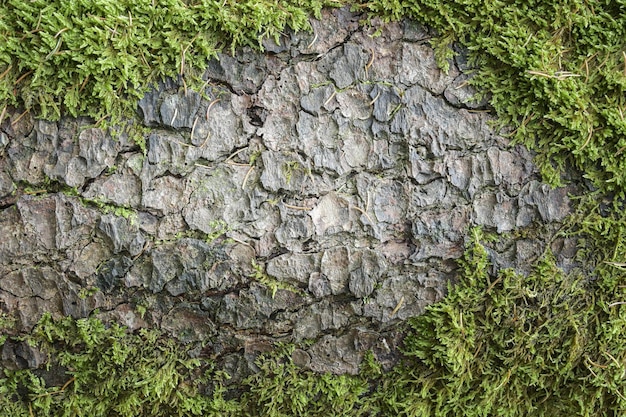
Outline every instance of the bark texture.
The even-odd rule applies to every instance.
[[[357,373],[364,353],[371,349],[386,367],[394,364],[401,335],[396,324],[423,311],[426,306],[444,297],[470,226],[477,226],[512,237],[492,253],[495,264],[523,271],[549,244],[563,268],[573,263],[574,243],[561,239],[548,241],[536,228],[554,229],[570,211],[569,188],[552,189],[541,183],[530,153],[494,133],[487,123],[492,119],[485,102],[472,102],[466,65],[460,53],[446,75],[437,68],[427,29],[412,22],[363,28],[357,16],[345,10],[331,10],[312,24],[314,32],[285,36],[279,45],[267,41],[265,53],[240,49],[234,56],[224,55],[207,65],[205,97],[172,81],[164,82],[138,102],[139,118],[148,129],[145,154],[123,134],[115,136],[86,120],[65,118],[55,124],[13,111],[0,128],[0,309],[18,317],[16,332],[28,332],[44,312],[81,317],[94,313],[134,329],[154,325],[189,345],[191,355],[212,355],[235,376],[254,369],[253,358],[276,341],[304,342],[293,356],[298,364],[320,372]],[[35,368],[43,360],[26,346],[6,344],[2,361]]]

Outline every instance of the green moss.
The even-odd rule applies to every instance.
[[[287,184],[290,184],[293,178],[294,174],[304,170],[301,166],[299,162],[295,161],[288,161],[283,164],[281,168],[285,178]]]
[[[472,82],[482,93],[491,95],[490,103],[499,117],[499,126],[512,128],[511,137],[539,153],[537,160],[547,181],[558,185],[565,167],[577,167],[601,190],[618,192],[623,195],[626,185],[626,159],[623,154],[626,144],[626,15],[623,2],[618,0],[598,1],[571,0],[555,2],[522,0],[485,2],[478,0],[407,0],[403,1],[375,0],[355,7],[391,19],[410,16],[435,28],[441,35],[432,41],[440,67],[446,68],[453,53],[449,46],[456,40],[469,49],[470,64],[476,68]]]
[[[391,20],[409,15],[439,30],[439,37],[432,41],[440,67],[445,68],[452,56],[450,46],[455,40],[469,48],[469,63],[475,68],[472,82],[482,94],[488,94],[501,126],[511,130],[510,137],[538,152],[537,160],[546,181],[559,185],[566,169],[577,168],[599,191],[582,199],[576,214],[571,217],[567,234],[578,239],[580,270],[566,274],[557,268],[550,253],[545,254],[528,277],[507,270],[489,273],[486,254],[475,236],[462,264],[460,283],[445,300],[429,308],[426,314],[411,321],[413,330],[406,339],[405,354],[415,359],[396,370],[396,377],[382,389],[383,407],[389,414],[426,415],[546,415],[619,415],[626,406],[626,351],[621,342],[626,331],[624,280],[626,248],[623,235],[626,222],[623,203],[626,175],[623,153],[626,142],[626,35],[626,18],[621,1],[567,1],[563,2],[519,1],[501,2],[417,0],[401,1],[378,0],[361,7]]]
[[[608,390],[598,391],[590,382],[591,375],[585,360],[599,361],[595,322],[599,314],[595,304],[596,288],[579,273],[565,274],[556,267],[553,257],[548,251],[528,277],[503,269],[492,277],[486,252],[475,235],[461,263],[461,280],[444,301],[430,307],[424,315],[411,320],[412,331],[405,340],[404,352],[411,359],[397,370],[394,384],[386,387],[395,399],[389,406],[415,410],[415,415],[450,416],[594,415],[599,410],[618,409],[624,405],[617,394]]]
[[[112,214],[118,217],[122,217],[128,220],[132,226],[136,224],[138,217],[137,210],[132,207],[114,204],[102,198],[89,198],[79,197],[82,204],[89,207],[94,207],[104,214]],[[72,193],[67,195],[73,195]]]
[[[80,299],[86,299],[92,297],[100,291],[100,289],[96,287],[82,287],[79,292],[78,295]]]
[[[308,15],[319,15],[322,6],[338,4],[332,1],[267,0],[261,1],[163,0],[116,1],[104,0],[77,1],[7,0],[0,6],[0,102],[32,110],[38,117],[57,119],[63,114],[88,115],[97,121],[111,116],[116,121],[134,112],[135,104],[149,86],[167,76],[184,81],[189,86],[202,84],[200,77],[208,59],[226,47],[232,51],[243,45],[259,46],[263,39],[270,37],[278,41],[281,32],[287,27],[297,30],[308,28]]]
[[[4,371],[6,377],[0,381],[0,406],[24,416],[29,408],[48,416],[67,415],[84,409],[85,415],[126,415],[149,416],[172,415],[293,416],[339,415],[348,416],[370,415],[445,416],[565,416],[578,415],[601,416],[618,415],[626,406],[626,349],[622,346],[626,333],[626,292],[622,284],[626,269],[623,263],[603,261],[604,257],[590,258],[586,250],[579,253],[600,270],[599,279],[589,279],[581,269],[566,274],[556,266],[554,257],[548,250],[527,277],[510,270],[492,271],[480,229],[474,229],[466,252],[459,263],[459,281],[444,300],[427,308],[426,313],[411,320],[403,348],[404,362],[389,373],[384,373],[371,353],[365,356],[362,373],[356,376],[320,375],[297,367],[292,360],[294,345],[280,345],[256,361],[260,371],[230,389],[247,394],[237,400],[228,400],[222,383],[228,376],[215,370],[209,359],[189,359],[182,345],[149,329],[133,334],[116,325],[108,328],[96,319],[65,319],[55,322],[46,315],[27,340],[50,354],[51,364],[66,369],[66,385],[49,386],[32,371]],[[567,232],[591,240],[605,239],[597,232],[610,225],[612,239],[622,239],[619,229],[626,226],[626,218],[607,217],[600,211],[590,214],[588,209],[583,222],[575,215]],[[615,280],[615,268],[622,280]]]
[[[253,259],[252,266],[254,272],[251,277],[252,278],[259,283],[265,286],[271,293],[272,298],[274,298],[278,290],[284,290],[292,292],[298,294],[302,294],[301,290],[295,286],[287,282],[282,281],[268,274],[265,270],[264,265],[256,263]]]
[[[210,243],[214,241],[220,237],[224,235],[230,230],[230,227],[224,220],[221,219],[217,220],[213,220],[209,222],[209,226],[212,232],[204,234],[204,239],[206,243]]]
[[[101,321],[94,319],[73,320],[68,318],[55,322],[48,316],[44,316],[29,338],[29,342],[38,346],[50,355],[50,365],[65,370],[65,383],[61,386],[48,386],[43,378],[30,371],[4,371],[4,377],[0,382],[0,415],[7,416],[34,415],[57,416],[110,416],[115,415],[138,416],[218,415],[230,407],[230,403],[222,398],[219,375],[211,371],[210,364],[205,364],[201,369],[199,361],[188,357],[174,341],[161,338],[159,332],[143,330],[136,334],[129,333],[119,326],[105,327]],[[217,386],[212,396],[199,394],[199,384],[210,381]]]
[[[16,318],[4,313],[0,313],[0,345],[4,344],[8,337],[8,333],[14,329],[16,324]]]
[[[305,371],[293,364],[292,356],[294,347],[290,345],[278,345],[277,349],[269,355],[261,356],[257,361],[260,371],[244,381],[243,385],[248,389],[241,402],[241,408],[247,415],[280,417],[287,416],[328,416],[330,411],[334,416],[355,416],[364,414],[363,403],[364,397],[369,388],[367,381],[363,377],[347,376],[337,376],[329,374],[321,375],[309,371]]]

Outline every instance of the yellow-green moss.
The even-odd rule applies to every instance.
[[[210,364],[202,364],[197,360],[189,358],[175,341],[162,338],[156,330],[142,330],[133,335],[119,326],[106,327],[97,319],[65,319],[54,322],[47,314],[27,338],[27,342],[37,346],[49,355],[48,367],[58,367],[65,370],[65,383],[60,386],[47,386],[43,378],[28,370],[16,371],[4,370],[4,378],[0,380],[0,416],[148,416],[219,415],[231,405],[220,396],[219,374],[211,372]],[[210,378],[216,385],[214,396],[201,395],[198,391],[199,384]]]
[[[406,359],[390,373],[383,373],[371,354],[367,357],[360,376],[321,375],[296,367],[291,358],[294,346],[277,345],[273,352],[258,359],[259,372],[229,389],[246,394],[233,400],[221,383],[229,376],[216,370],[210,359],[189,359],[182,344],[162,337],[157,331],[143,330],[133,334],[116,325],[106,328],[98,319],[64,319],[56,322],[45,316],[27,340],[49,354],[49,366],[65,368],[66,382],[63,386],[49,386],[32,371],[7,371],[0,381],[0,410],[11,410],[11,416],[27,415],[33,409],[36,415],[149,416],[204,415],[235,416],[324,416],[329,414],[345,416],[570,416],[574,415],[613,416],[625,408],[626,310],[619,300],[626,300],[626,291],[612,274],[610,279],[592,279],[579,270],[564,274],[548,250],[527,277],[506,269],[493,274],[477,228],[460,263],[459,281],[444,300],[427,308],[426,313],[411,320],[403,350]],[[587,229],[592,229],[605,218],[586,217]],[[607,268],[617,268],[624,283],[623,263],[609,263]],[[598,234],[577,229],[578,235],[597,240]],[[623,226],[625,218],[612,220]]]
[[[499,117],[499,125],[508,129],[512,138],[538,152],[537,160],[547,181],[558,185],[564,169],[574,167],[580,170],[601,190],[614,191],[623,196],[626,185],[626,51],[626,15],[624,2],[620,0],[593,1],[577,0],[555,1],[531,0],[491,1],[469,0],[376,0],[362,4],[356,4],[355,8],[388,18],[412,17],[436,29],[440,35],[433,41],[440,64],[445,68],[451,55],[450,44],[457,40],[469,50],[469,64],[476,69],[472,82],[482,93],[489,95],[491,105]]]
[[[201,76],[208,60],[224,49],[232,51],[243,45],[259,47],[261,40],[270,37],[277,39],[286,26],[296,30],[308,28],[308,15],[319,15],[321,7],[337,2],[322,0],[305,1],[293,0],[236,1],[190,0],[74,0],[34,1],[8,0],[0,3],[0,103],[12,105],[32,110],[38,118],[57,119],[63,114],[91,116],[95,121],[109,117],[116,121],[133,114],[136,102],[150,85],[169,75],[190,87],[202,84]]]

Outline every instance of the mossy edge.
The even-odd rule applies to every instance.
[[[584,269],[565,275],[547,252],[528,277],[509,271],[492,272],[476,231],[461,266],[458,286],[451,288],[449,296],[412,321],[405,348],[406,362],[390,374],[351,377],[319,376],[295,368],[286,350],[260,362],[261,372],[247,381],[257,390],[237,401],[224,399],[222,388],[214,389],[212,396],[197,395],[197,391],[160,388],[143,394],[153,401],[124,409],[132,415],[318,415],[337,408],[345,415],[579,415],[602,416],[618,415],[626,406],[625,373],[626,351],[622,346],[625,329],[624,287],[624,215],[620,202],[605,204],[606,192],[624,196],[624,159],[619,157],[624,147],[624,76],[620,52],[624,55],[624,2],[521,2],[484,4],[477,1],[376,1],[352,6],[393,20],[408,16],[420,19],[441,32],[437,56],[442,66],[450,56],[444,45],[455,39],[469,46],[477,73],[474,84],[493,95],[491,101],[503,125],[513,126],[513,138],[537,151],[544,178],[555,184],[561,181],[565,167],[572,166],[583,172],[599,192],[584,198],[571,220],[570,237],[579,238],[579,257]],[[47,388],[31,371],[6,372],[0,386],[6,415],[77,415],[93,406],[94,379],[93,370],[86,383]],[[59,360],[71,357],[73,373],[95,352],[130,352],[126,346],[134,346],[134,336],[115,327],[107,329],[94,319],[44,322],[37,328],[70,329],[45,342],[72,348],[58,351]],[[190,379],[186,372],[199,367],[169,341],[152,336],[151,348],[170,349],[170,377],[154,381],[156,365],[147,367],[146,376],[129,389],[122,385],[99,393],[115,401],[103,403],[89,415],[113,415],[115,407],[133,403],[140,387]],[[59,116],[63,104],[71,110],[72,100],[60,104],[55,97],[33,97],[28,87],[17,95],[14,86],[34,75],[1,53],[3,102],[38,106],[41,115]],[[70,25],[50,26],[48,47],[33,51],[39,58],[62,59],[62,37]],[[180,76],[182,59],[154,74]],[[233,45],[248,44],[260,34],[252,28],[245,38],[233,36]],[[158,408],[170,395],[176,395],[175,409]],[[78,90],[91,81],[77,78],[71,85]],[[109,115],[106,105],[93,114],[94,118]],[[10,1],[3,4],[17,10],[26,3]],[[13,33],[3,19],[0,34]],[[209,374],[209,380],[218,383],[223,376]],[[205,43],[207,55],[214,53],[213,44]],[[296,15],[306,17],[310,8],[305,7]],[[190,4],[177,1],[173,7],[186,8]],[[35,333],[32,343],[44,343]],[[122,394],[130,394],[129,401],[120,399]],[[31,1],[27,7],[44,6]],[[106,9],[107,2],[93,2]],[[305,1],[304,6],[322,6]],[[107,104],[107,94],[100,97]],[[349,409],[336,407],[349,404]]]

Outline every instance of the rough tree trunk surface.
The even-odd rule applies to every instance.
[[[412,23],[382,25],[380,37],[359,25],[359,17],[344,10],[325,11],[323,21],[312,21],[314,32],[285,36],[280,45],[267,42],[265,53],[244,50],[208,63],[206,98],[169,80],[150,93],[138,104],[139,117],[148,128],[145,154],[123,135],[115,137],[86,120],[65,118],[55,124],[15,112],[3,123],[0,142],[0,309],[18,316],[18,331],[29,331],[43,313],[84,317],[99,309],[98,317],[119,322],[133,329],[154,325],[187,344],[196,355],[210,354],[233,373],[246,372],[256,354],[269,348],[273,341],[307,342],[293,355],[297,363],[319,372],[356,373],[364,353],[371,349],[387,368],[395,363],[401,334],[396,325],[444,297],[469,228],[476,225],[500,233],[551,224],[555,226],[571,211],[566,188],[552,189],[541,183],[530,153],[494,133],[488,123],[491,117],[484,103],[471,102],[462,53],[446,75],[437,68],[427,29]],[[494,257],[497,266],[525,270],[548,244],[531,233],[518,233]],[[572,242],[558,240],[550,243],[560,265],[567,267],[575,250]],[[37,366],[36,354],[3,351],[4,362],[21,357],[30,366]]]

